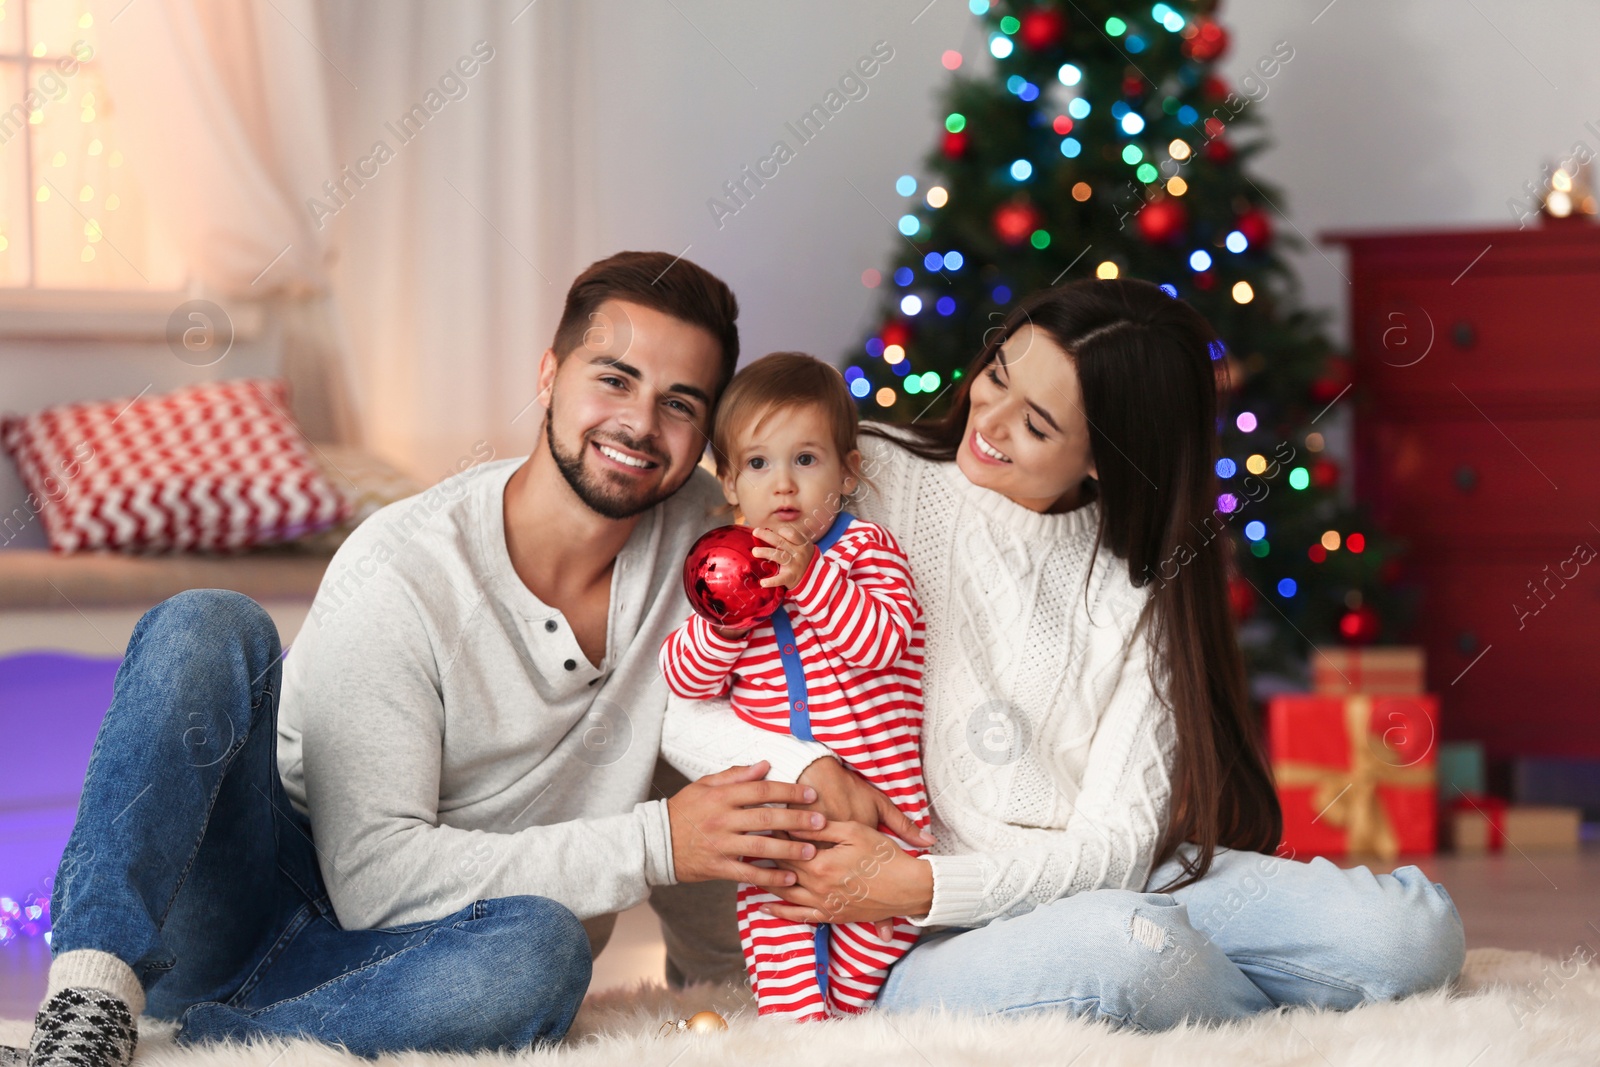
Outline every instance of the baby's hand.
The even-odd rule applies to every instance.
[[[779,585],[792,590],[797,586],[805,574],[815,552],[815,545],[791,526],[785,526],[777,530],[761,527],[752,530],[754,536],[772,547],[756,547],[751,552],[755,557],[770,560],[778,564],[777,573],[760,581],[761,587],[768,588]]]

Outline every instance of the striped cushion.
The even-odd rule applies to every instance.
[[[62,552],[96,549],[228,551],[288,540],[338,524],[349,516],[351,506],[319,470],[288,410],[286,384],[277,380],[234,380],[186,387],[169,394],[62,406],[0,422],[0,440],[11,453],[30,492],[29,507],[39,514],[53,549]]]

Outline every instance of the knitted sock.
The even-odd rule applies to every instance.
[[[28,1067],[129,1067],[137,1041],[136,1025],[126,1003],[112,994],[92,988],[68,988],[56,994],[46,1002],[38,1013],[28,1055]]]
[[[92,950],[74,950],[60,954],[52,963],[45,1002],[36,1016],[34,1032],[28,1055],[28,1067],[129,1067],[137,1042],[137,1016],[144,1010],[145,998],[142,987],[128,964],[108,953]]]

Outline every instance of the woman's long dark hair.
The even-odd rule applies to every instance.
[[[939,420],[896,427],[896,439],[916,455],[938,461],[953,461],[964,441],[971,406],[970,387],[1011,334],[1027,323],[1046,332],[1075,362],[1098,480],[1087,479],[1082,498],[1101,500],[1095,554],[1103,546],[1125,562],[1134,585],[1157,585],[1138,622],[1151,627],[1151,647],[1168,672],[1167,698],[1175,718],[1177,745],[1171,813],[1155,864],[1166,862],[1184,841],[1199,845],[1198,853],[1183,860],[1183,874],[1157,892],[1180,888],[1206,875],[1218,846],[1271,853],[1282,838],[1281,812],[1260,740],[1227,593],[1229,539],[1221,534],[1227,518],[1216,511],[1219,389],[1211,352],[1217,334],[1199,312],[1150,283],[1118,279],[1074,282],[1028,295],[991,333],[956,389],[948,412]],[[861,432],[890,436],[867,424]]]

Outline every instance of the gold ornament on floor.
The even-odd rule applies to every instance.
[[[686,1019],[669,1020],[663,1023],[660,1029],[661,1033],[671,1032],[678,1033],[692,1032],[699,1033],[711,1033],[729,1030],[729,1026],[725,1018],[714,1011],[706,1010],[697,1013]]]

